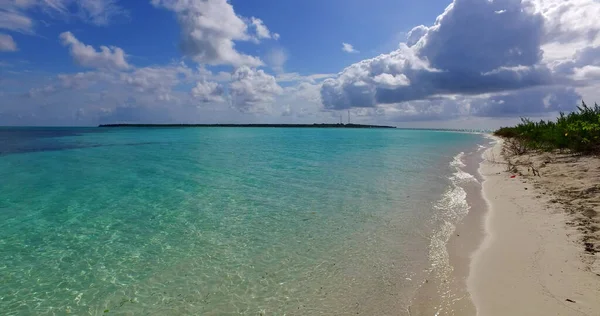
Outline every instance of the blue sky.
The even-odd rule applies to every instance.
[[[260,56],[268,53],[269,49],[278,48],[285,49],[290,56],[285,66],[289,71],[304,73],[335,72],[356,61],[393,50],[414,25],[426,22],[432,23],[449,2],[440,0],[412,1],[383,0],[368,2],[363,0],[343,1],[320,1],[316,0],[302,1],[239,1],[230,1],[237,14],[246,17],[259,17],[272,30],[285,35],[276,42],[269,42],[258,45],[242,42],[236,44],[240,50]],[[182,57],[178,49],[179,29],[175,16],[170,11],[157,9],[148,1],[122,1],[118,4],[128,15],[117,15],[110,24],[98,26],[80,19],[65,17],[52,18],[38,9],[31,11],[30,17],[40,25],[35,28],[36,37],[16,32],[12,36],[19,44],[19,54],[3,54],[2,59],[8,62],[26,59],[39,70],[64,72],[78,70],[57,39],[57,35],[67,30],[85,39],[86,44],[95,46],[112,45],[123,48],[131,57],[131,61],[140,66],[163,64]],[[357,54],[349,55],[340,50],[340,41],[351,42],[356,48],[365,47]],[[39,47],[44,48],[44,54],[40,54]],[[363,13],[369,11],[368,16]]]
[[[92,125],[111,122],[221,122],[282,122],[297,123],[334,122],[349,109],[357,122],[391,124],[400,126],[492,128],[513,122],[521,116],[550,117],[561,111],[570,111],[583,99],[593,103],[599,95],[600,62],[600,3],[593,0],[421,0],[338,0],[323,1],[233,0],[8,0],[0,3],[0,125]]]

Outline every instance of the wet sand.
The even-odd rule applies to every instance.
[[[449,267],[441,268],[450,270],[441,272],[439,267],[433,267],[427,279],[421,286],[411,305],[410,315],[475,315],[476,311],[467,288],[467,280],[470,270],[471,255],[477,250],[484,236],[483,222],[487,209],[487,205],[483,197],[481,184],[483,180],[478,170],[482,161],[482,150],[466,154],[463,161],[465,165],[462,170],[474,176],[473,180],[461,183],[461,187],[466,191],[467,195],[466,199],[469,206],[469,212],[462,220],[455,224],[455,229],[446,245]]]

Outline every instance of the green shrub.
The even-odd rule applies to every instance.
[[[494,132],[494,135],[518,140],[524,144],[529,149],[543,150],[566,149],[579,153],[600,153],[600,107],[596,104],[592,107],[587,106],[583,101],[577,110],[566,115],[562,112],[555,122],[542,120],[538,122],[534,122],[526,118],[521,118],[521,123],[513,127],[503,127]]]

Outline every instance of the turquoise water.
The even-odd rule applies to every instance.
[[[445,193],[452,192],[453,161],[459,152],[472,151],[483,138],[479,135],[446,132],[387,130],[203,128],[144,129],[54,128],[30,129],[0,128],[0,315],[212,315],[330,315],[404,312],[429,266],[431,238],[439,232],[436,217]]]

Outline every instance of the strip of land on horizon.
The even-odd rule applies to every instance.
[[[316,123],[312,124],[102,124],[98,127],[264,127],[287,128],[381,128],[394,129],[397,127],[391,126],[374,125],[352,124],[319,124]]]

